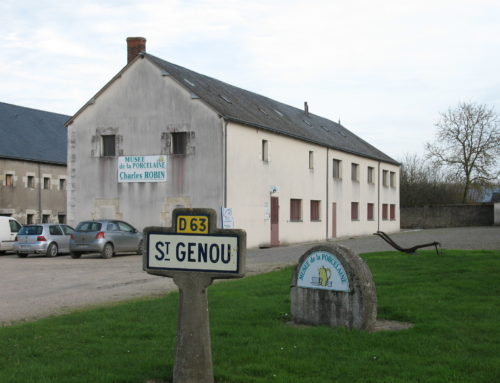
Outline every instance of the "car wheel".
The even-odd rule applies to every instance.
[[[58,252],[58,247],[56,243],[51,243],[47,249],[46,254],[47,257],[53,257],[57,256]]]
[[[101,253],[102,257],[106,259],[108,259],[112,257],[114,252],[113,245],[110,243],[106,243]]]
[[[143,243],[142,239],[139,243],[138,247],[137,252],[138,255],[142,255],[143,250],[142,246],[143,248]]]
[[[28,254],[24,253],[19,253],[18,251],[17,256],[20,258],[25,258],[29,255]]]
[[[71,258],[75,259],[79,259],[80,258],[82,254],[80,253],[75,252],[71,252],[70,254]]]

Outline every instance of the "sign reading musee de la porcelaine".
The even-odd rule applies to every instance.
[[[165,182],[167,179],[167,170],[166,163],[167,157],[163,155],[152,155],[148,156],[122,156],[118,158],[118,183],[131,182]]]
[[[314,251],[303,262],[298,273],[297,280],[297,287],[342,291],[349,292],[349,279],[343,266],[339,261],[332,253],[325,251]]]

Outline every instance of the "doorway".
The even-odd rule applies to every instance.
[[[279,246],[279,198],[277,197],[271,197],[271,214],[270,218],[271,224],[271,246]]]

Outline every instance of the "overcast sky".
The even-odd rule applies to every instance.
[[[147,51],[163,59],[299,108],[307,101],[311,112],[340,123],[398,161],[407,153],[423,153],[424,142],[434,140],[439,114],[465,100],[487,104],[500,113],[500,0],[422,0],[418,1],[392,0],[151,0],[0,0],[0,101],[65,114],[72,115],[126,64],[126,36],[141,36],[147,38]]]

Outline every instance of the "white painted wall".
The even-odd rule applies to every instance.
[[[399,230],[399,168],[395,165],[383,163],[298,140],[258,129],[232,123],[227,126],[227,207],[232,207],[236,226],[247,230],[247,242],[249,247],[257,246],[270,243],[270,196],[279,197],[280,206],[279,219],[280,240],[282,244],[309,241],[323,240],[332,237],[332,202],[337,203],[337,237],[371,234],[378,230],[393,232]],[[290,217],[290,202],[292,198],[302,200],[302,222],[291,222]],[[397,183],[392,187],[383,187],[379,182],[379,168],[393,172]],[[381,209],[382,203],[394,204],[396,213],[395,220],[382,220]],[[320,222],[310,222],[310,200],[320,200]],[[341,179],[332,179],[332,162],[334,158],[341,160]],[[359,202],[359,220],[351,220],[351,202]],[[268,140],[269,158],[268,162],[262,161],[262,140]],[[351,181],[351,166],[353,162],[359,165],[359,181]],[[374,216],[372,222],[367,219],[367,203],[374,203]],[[373,184],[367,183],[367,169],[369,165],[374,168]],[[309,169],[309,151],[314,152],[314,169]],[[277,187],[278,191],[271,194],[272,187]]]

